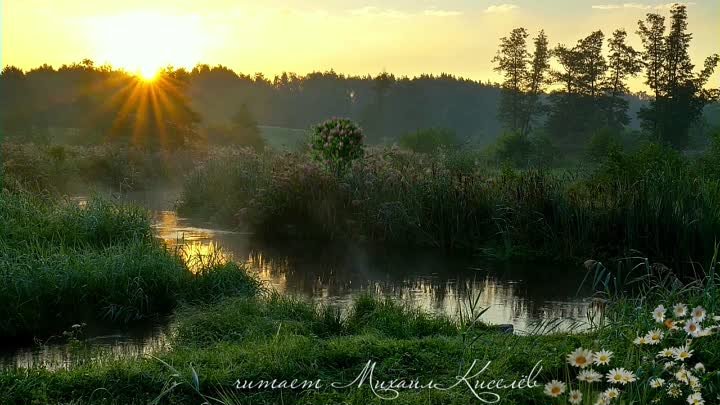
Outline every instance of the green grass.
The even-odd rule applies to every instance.
[[[68,370],[16,369],[0,374],[0,402],[10,404],[47,403],[137,404],[148,403],[183,404],[207,401],[212,404],[317,404],[340,403],[355,404],[382,403],[367,386],[344,389],[327,388],[330,382],[350,383],[369,360],[376,361],[375,378],[381,380],[403,377],[452,384],[456,376],[465,372],[471,361],[492,362],[482,376],[486,379],[517,379],[541,360],[543,369],[537,381],[542,385],[552,379],[567,381],[566,373],[575,374],[565,363],[566,355],[579,346],[596,350],[603,348],[613,351],[612,367],[623,367],[635,372],[640,380],[635,385],[623,387],[625,403],[648,403],[654,392],[646,383],[658,370],[655,354],[660,346],[639,347],[630,343],[636,335],[656,326],[649,314],[658,303],[685,302],[692,306],[701,305],[713,313],[718,310],[718,276],[711,268],[694,283],[684,284],[657,270],[658,266],[641,264],[628,276],[644,294],[634,297],[610,286],[629,285],[619,271],[610,276],[598,269],[608,302],[605,320],[588,333],[573,335],[563,334],[524,336],[500,334],[476,322],[479,307],[469,311],[470,316],[454,320],[427,314],[399,304],[366,296],[359,297],[346,314],[297,299],[271,294],[229,299],[210,304],[183,307],[176,315],[177,328],[170,349],[143,359],[84,362]],[[708,372],[703,375],[703,397],[711,399],[719,392],[720,340],[717,334],[694,342],[692,363],[703,362]],[[458,388],[447,391],[403,391],[393,404],[464,404],[477,402],[466,389]],[[232,386],[237,379],[252,381],[278,379],[320,379],[326,388],[302,391],[260,389],[248,391],[237,390]],[[538,387],[533,389],[499,391],[503,404],[529,404],[566,403],[566,398],[552,402]],[[464,308],[474,308],[468,301]]]
[[[327,383],[334,381],[351,382],[368,360],[377,360],[376,378],[413,377],[449,381],[474,358],[494,361],[487,374],[516,379],[523,370],[529,371],[538,360],[544,359],[550,368],[558,368],[562,362],[555,353],[570,349],[574,343],[589,341],[587,336],[519,337],[478,330],[472,346],[462,340],[458,332],[458,326],[447,319],[433,317],[402,306],[365,297],[359,299],[346,319],[327,309],[288,298],[271,295],[266,297],[232,299],[208,306],[187,307],[177,315],[178,329],[172,350],[147,359],[132,361],[113,361],[102,364],[88,364],[66,371],[16,370],[0,375],[0,401],[11,404],[42,400],[51,403],[61,403],[73,400],[100,403],[107,397],[106,403],[145,403],[158,397],[167,382],[186,380],[188,384],[176,385],[160,403],[184,404],[201,401],[201,395],[223,397],[226,403],[272,404],[277,403],[380,403],[367,388],[297,393],[264,391],[249,393],[235,391],[232,386],[234,380],[285,379],[321,379]],[[403,394],[396,402],[403,404],[430,403],[467,403],[472,399],[466,390],[459,389],[441,393],[416,392]],[[508,393],[509,403],[530,403],[540,396],[537,390]],[[193,373],[197,373],[197,382],[193,383]]]
[[[0,145],[0,178],[3,182],[3,187],[11,189],[24,189],[39,192],[70,192],[74,190],[85,190],[89,187],[96,187],[122,191],[146,189],[159,183],[167,184],[177,182],[193,167],[199,162],[207,158],[207,152],[196,150],[159,151],[146,150],[113,144],[106,144],[95,146],[85,146],[18,144],[3,142]]]
[[[634,251],[680,266],[689,259],[706,261],[712,254],[713,242],[720,237],[720,180],[697,169],[695,164],[671,152],[651,145],[637,153],[614,156],[604,164],[592,170],[519,170],[489,166],[471,152],[418,154],[390,149],[370,149],[365,158],[340,178],[330,174],[303,153],[244,152],[210,161],[187,177],[178,210],[183,215],[200,217],[225,225],[245,227],[268,239],[289,238],[354,241],[477,252],[499,259],[516,257],[567,260],[622,257]]]
[[[72,201],[23,193],[1,192],[0,197],[0,299],[0,338],[24,340],[36,336],[44,336],[66,330],[73,324],[85,322],[123,323],[156,317],[169,312],[181,302],[207,301],[237,294],[252,294],[258,287],[258,283],[235,264],[209,261],[195,273],[190,271],[177,252],[169,250],[158,240],[154,238],[148,213],[137,207],[117,205],[101,199],[91,199],[84,208]]]

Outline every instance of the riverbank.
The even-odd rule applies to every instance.
[[[91,322],[121,324],[154,318],[170,312],[181,302],[210,301],[234,294],[252,294],[260,286],[235,264],[207,259],[191,272],[179,252],[168,249],[154,237],[148,212],[138,207],[119,205],[103,199],[92,199],[81,207],[74,201],[23,192],[1,191],[0,197],[0,286],[0,339],[25,340],[70,331],[73,325]]]
[[[574,376],[579,370],[568,365],[568,354],[580,347],[597,352],[602,349],[612,352],[609,364],[591,366],[604,374],[614,368],[629,370],[637,381],[619,386],[620,403],[647,403],[660,392],[650,387],[649,380],[662,376],[664,360],[655,356],[660,349],[685,342],[686,332],[675,332],[655,322],[653,315],[656,302],[664,302],[667,309],[681,302],[692,308],[703,307],[705,320],[701,323],[711,334],[692,339],[692,358],[684,362],[701,384],[699,391],[705,398],[714,398],[720,391],[718,340],[715,317],[718,279],[716,275],[679,289],[668,289],[661,281],[653,280],[654,291],[638,300],[614,294],[607,310],[607,320],[590,333],[521,336],[498,333],[476,321],[483,311],[467,301],[465,316],[455,321],[368,296],[357,299],[346,317],[333,309],[273,294],[242,298],[230,298],[214,304],[184,307],[176,315],[177,328],[168,348],[141,359],[117,360],[98,358],[67,370],[17,369],[0,373],[0,401],[9,404],[52,403],[65,404],[184,404],[206,402],[212,404],[271,404],[384,403],[378,396],[394,396],[393,391],[372,390],[369,379],[362,384],[356,379],[368,364],[374,365],[373,378],[375,382],[403,379],[449,387],[476,362],[482,366],[491,362],[476,380],[519,380],[533,371],[539,361],[543,368],[533,378],[537,383],[531,388],[489,390],[499,395],[501,404],[567,403],[567,392],[579,383]],[[446,390],[431,388],[399,388],[395,404],[457,404],[480,403],[467,385],[461,384]],[[632,344],[635,337],[653,329],[662,330],[663,336],[658,344]],[[555,379],[566,383],[563,394],[553,400],[544,391],[545,384]],[[613,384],[599,382],[581,387],[588,397]],[[289,389],[291,380],[321,382],[303,389]],[[271,380],[286,381],[284,388],[271,388]],[[678,319],[668,309],[662,317]],[[679,387],[684,397],[688,395],[686,385]],[[265,380],[269,385],[249,387]],[[703,363],[703,371],[696,371],[698,362]]]
[[[540,169],[516,169],[494,166],[474,152],[454,151],[419,154],[393,149],[371,149],[345,173],[339,176],[330,173],[305,153],[259,153],[242,150],[200,166],[187,177],[178,207],[178,213],[248,230],[269,240],[310,239],[325,241],[353,241],[471,253],[498,260],[515,259],[582,262],[589,257],[611,259],[640,254],[674,265],[678,272],[692,271],[686,266],[687,260],[706,261],[712,256],[715,240],[720,233],[720,183],[712,173],[714,162],[705,158],[691,159],[658,145],[649,144],[636,151],[611,153],[602,164],[587,168],[546,170]]]

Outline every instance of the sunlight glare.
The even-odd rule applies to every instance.
[[[199,19],[189,16],[168,15],[150,12],[135,12],[114,16],[95,17],[90,28],[101,63],[107,62],[113,66],[135,73],[146,81],[151,81],[163,67],[169,66],[191,68],[201,60],[202,55],[204,32]]]
[[[138,76],[143,80],[147,82],[151,82],[155,80],[157,78],[160,68],[151,66],[147,65],[149,66],[144,66],[140,68],[138,72]]]

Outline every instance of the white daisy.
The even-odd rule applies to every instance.
[[[680,317],[684,317],[687,313],[688,308],[686,304],[678,303],[680,304],[676,304],[673,308],[673,312],[675,316],[675,317],[679,318]]]
[[[590,365],[592,361],[593,355],[591,351],[583,349],[584,348],[580,347],[573,352],[567,356],[567,361],[570,365],[575,367],[584,368]]]
[[[654,378],[649,381],[650,388],[658,388],[662,387],[665,383],[665,380],[661,378]]]
[[[594,370],[590,369],[586,370],[582,370],[578,375],[578,381],[589,383],[599,382],[602,381],[602,374],[601,374]]]
[[[703,363],[697,363],[694,367],[695,371],[699,372],[701,373],[705,371],[705,367]]]
[[[582,371],[578,374],[577,379],[582,382],[592,383],[599,382],[602,380],[602,375],[599,373],[591,369],[587,369]]]
[[[682,392],[678,384],[674,383],[672,383],[668,385],[668,387],[667,392],[670,397],[675,398],[679,398],[682,394]]]
[[[664,336],[663,332],[659,329],[656,329],[649,331],[647,335],[645,337],[648,342],[648,344],[652,345],[656,345],[660,343]]]
[[[661,350],[660,351],[656,357],[663,358],[670,358],[674,356],[674,353],[672,349],[670,348],[666,348]]]
[[[704,405],[705,403],[700,393],[694,393],[690,395],[689,395],[687,399],[688,404],[693,405]]]
[[[679,369],[674,375],[676,379],[677,380],[683,383],[688,384],[689,384],[689,381],[691,374],[689,371],[684,368]]]
[[[688,384],[693,390],[693,391],[697,392],[701,390],[702,386],[698,377],[690,375],[688,379]]]
[[[620,395],[620,391],[616,388],[610,388],[603,392],[603,396],[611,400],[613,399],[617,399]]]
[[[609,383],[626,385],[629,381],[629,375],[632,375],[632,378],[634,378],[634,375],[623,368],[616,368],[611,370],[607,373],[606,378]]]
[[[613,353],[609,351],[603,349],[603,350],[593,353],[593,363],[597,365],[608,365],[613,355]]]
[[[665,316],[666,309],[662,304],[653,310],[652,315],[654,320],[659,323],[663,323]]]
[[[610,399],[604,396],[604,393],[600,393],[598,396],[598,398],[594,404],[595,405],[609,405],[610,403]]]
[[[544,393],[549,396],[553,397],[557,397],[563,394],[566,388],[566,384],[557,380],[552,380],[551,382],[546,384],[544,389]]]
[[[692,317],[694,321],[699,322],[701,322],[705,319],[706,315],[706,310],[700,306],[695,307],[692,312]]]
[[[702,332],[702,328],[699,322],[694,320],[692,320],[687,322],[687,323],[684,328],[687,334],[693,337],[699,337]]]
[[[712,335],[713,333],[714,328],[703,328],[698,332],[698,336],[696,337],[704,337]]]
[[[582,394],[579,390],[572,390],[569,392],[568,399],[570,403],[570,404],[577,405],[581,404],[582,402],[583,395]]]
[[[632,372],[627,370],[625,370],[622,377],[624,382],[627,383],[632,383],[636,381],[637,379],[636,375]]]
[[[635,338],[633,342],[636,345],[644,345],[648,344],[648,341],[646,337],[642,336],[639,336]]]
[[[676,347],[678,348],[673,348],[673,354],[675,359],[680,361],[684,361],[692,356],[693,350],[689,350],[689,348],[686,344],[686,346]]]

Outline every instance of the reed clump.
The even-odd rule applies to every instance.
[[[187,177],[178,209],[181,214],[202,217],[223,224],[247,228],[267,238],[311,238],[323,240],[350,240],[478,252],[497,258],[524,257],[567,259],[588,257],[619,257],[635,250],[676,264],[690,259],[703,260],[712,255],[713,243],[720,235],[720,182],[699,164],[665,148],[652,144],[633,152],[614,154],[592,169],[515,169],[490,165],[474,152],[441,150],[429,155],[391,149],[369,149],[364,158],[340,175],[330,172],[303,153],[243,152],[208,161]]]

